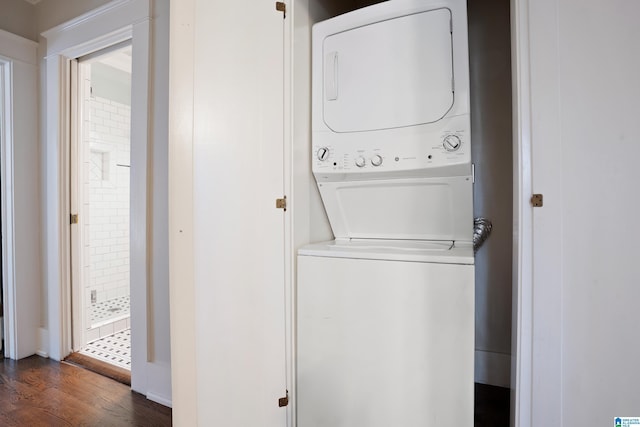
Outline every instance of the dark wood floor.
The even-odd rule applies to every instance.
[[[154,427],[171,426],[171,409],[150,401],[143,396],[132,392],[128,386],[80,367],[35,356],[16,361],[3,358],[0,362],[0,426],[114,426],[127,426]]]
[[[508,427],[510,422],[510,390],[506,388],[480,384],[475,384],[475,420],[474,427]]]
[[[154,427],[171,426],[171,409],[150,401],[141,395],[131,392],[129,387],[111,379],[85,369],[65,363],[61,363],[35,356],[17,362],[3,358],[0,367],[0,426],[129,426]],[[475,427],[509,427],[509,389],[485,385],[475,384]]]
[[[64,361],[70,364],[81,367],[115,380],[128,386],[131,386],[131,375],[130,371],[77,352],[75,352],[66,357]]]

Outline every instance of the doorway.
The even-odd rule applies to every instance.
[[[131,72],[132,51],[130,42],[126,41],[71,61],[71,186],[70,191],[71,213],[72,326],[73,330],[72,344],[74,361],[84,360],[88,357],[130,372],[131,368],[130,311],[130,197]]]

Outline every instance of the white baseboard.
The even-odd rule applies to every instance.
[[[509,388],[510,384],[511,356],[507,354],[479,350],[475,350],[475,382],[485,384]]]
[[[171,384],[171,365],[167,362],[148,362],[146,365],[146,373],[147,377],[146,382],[146,393],[144,393],[148,399],[168,407],[172,407]]]
[[[48,346],[49,348],[49,335],[47,330],[43,328],[38,328],[38,346],[36,352],[37,355],[45,358],[49,358]]]
[[[147,393],[146,397],[150,400],[168,407],[172,409],[172,400],[162,396],[157,395],[153,393]]]

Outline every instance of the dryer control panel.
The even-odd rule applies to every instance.
[[[312,157],[313,172],[319,181],[331,181],[339,179],[362,179],[366,177],[387,176],[407,177],[412,176],[451,176],[468,174],[471,154],[469,128],[466,124],[466,115],[447,120],[449,126],[443,126],[439,129],[432,129],[433,125],[420,135],[413,134],[412,138],[388,139],[383,136],[379,139],[370,134],[363,138],[357,133],[351,139],[343,135],[338,139],[330,133],[315,133]]]

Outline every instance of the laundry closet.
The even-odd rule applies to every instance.
[[[477,1],[469,0],[467,4],[471,131],[471,160],[474,164],[475,180],[473,187],[474,218],[487,218],[492,224],[492,233],[475,255],[475,382],[505,387],[510,387],[512,248],[512,151],[510,5],[508,0]],[[379,2],[365,1],[342,2],[338,1],[310,0],[296,3],[294,10],[293,113],[293,194],[297,209],[292,212],[295,226],[294,235],[296,250],[309,243],[327,241],[334,238],[324,207],[311,172],[311,159],[315,159],[311,139],[311,105],[309,101],[311,84],[311,28],[313,24]]]
[[[172,43],[170,149],[170,250],[172,346],[172,379],[174,390],[174,416],[177,424],[292,426],[297,416],[296,364],[297,260],[301,247],[335,239],[312,170],[312,162],[318,161],[319,149],[312,146],[312,59],[311,36],[313,24],[378,2],[303,0],[277,6],[272,2],[233,3],[217,1],[193,1],[172,9]],[[468,193],[473,196],[474,212],[468,212],[468,237],[473,233],[473,217],[485,217],[493,222],[493,232],[475,256],[475,307],[464,311],[469,318],[475,310],[475,381],[509,387],[511,295],[511,149],[509,3],[503,0],[468,5],[468,23],[471,161],[475,164],[475,183]],[[374,153],[366,153],[367,169],[394,165],[395,156],[383,158],[380,167]]]

